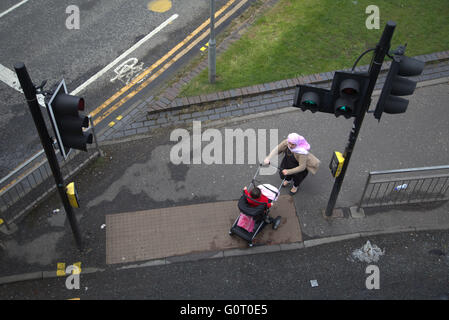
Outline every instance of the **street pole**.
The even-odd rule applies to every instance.
[[[340,174],[335,180],[334,184],[328,203],[325,213],[327,217],[331,217],[342,185],[346,170],[348,166],[360,130],[366,113],[368,111],[371,101],[371,96],[373,91],[385,57],[390,47],[390,43],[396,26],[396,23],[392,21],[388,21],[387,25],[386,25],[380,40],[376,47],[370,66],[368,73],[370,78],[366,95],[365,93],[362,110],[355,118],[343,156],[345,160]]]
[[[210,0],[210,36],[208,52],[209,72],[209,82],[213,84],[214,82],[215,84],[216,72],[216,49],[215,32],[214,27],[215,5],[215,0]]]
[[[37,100],[36,89],[31,80],[24,63],[16,63],[14,67],[25,96],[43,147],[45,152],[61,199],[71,226],[77,246],[80,251],[82,250],[82,241],[77,222],[66,194],[66,189],[54,149],[52,140],[48,132]]]

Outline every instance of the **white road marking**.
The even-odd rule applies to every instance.
[[[9,86],[18,91],[23,94],[23,92],[21,88],[20,83],[15,72],[0,64],[0,80]],[[37,97],[38,101],[41,106],[45,107],[44,97],[42,94],[38,94]]]
[[[77,88],[69,94],[75,95],[81,91],[108,71],[115,65],[128,55],[139,47],[144,43],[151,38],[169,24],[179,16],[178,14],[174,14],[155,29],[150,33],[130,48],[108,65]]]
[[[9,86],[13,88],[18,91],[22,92],[19,81],[16,75],[16,73],[1,64],[0,65],[0,80]]]
[[[103,75],[124,58],[143,44],[151,38],[169,24],[180,16],[178,14],[174,14],[155,29],[150,33],[126,51],[112,62],[77,88],[69,94],[75,95],[80,92]],[[19,81],[17,77],[16,73],[11,70],[0,64],[0,80],[9,86],[22,93]],[[39,94],[38,97],[39,104],[45,107],[44,98],[43,96]],[[29,0],[27,0],[22,2],[24,3]],[[19,3],[16,7],[22,3]]]
[[[19,3],[13,6],[7,10],[1,13],[0,14],[0,18],[1,18],[10,12],[22,5],[29,1],[30,0],[24,0]]]
[[[119,80],[126,85],[128,85],[132,78],[142,70],[143,66],[143,62],[137,65],[139,59],[135,58],[130,58],[121,64],[116,68],[115,67],[114,72],[117,74],[109,81],[114,82],[118,79]]]

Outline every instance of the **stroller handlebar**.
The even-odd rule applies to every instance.
[[[266,167],[270,166],[275,168],[279,170],[281,170],[279,167],[275,166],[270,163],[269,164],[259,163],[259,166],[262,167]]]

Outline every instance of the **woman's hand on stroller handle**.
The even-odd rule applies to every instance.
[[[276,169],[281,170],[280,168],[272,164],[271,163],[269,159],[270,158],[265,158],[263,162],[261,163],[259,163],[259,165],[260,167],[269,166],[276,168]]]

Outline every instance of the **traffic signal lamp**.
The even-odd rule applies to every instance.
[[[369,76],[364,74],[343,72],[335,72],[334,79],[333,78],[331,93],[332,91],[333,110],[336,117],[343,116],[346,118],[356,117],[363,108],[363,102],[369,81]]]
[[[294,107],[297,107],[304,111],[309,110],[313,113],[318,112],[328,112],[328,107],[330,100],[330,91],[325,89],[310,86],[302,85],[298,85],[296,89],[293,104]]]
[[[332,84],[332,89],[330,90],[304,85],[297,85],[293,102],[293,106],[299,108],[304,111],[309,110],[314,113],[317,112],[331,113],[338,117],[341,115],[347,118],[355,117],[363,106],[363,99],[366,92],[369,80],[369,76],[364,74],[341,72],[335,72]]]
[[[48,110],[61,152],[66,159],[71,148],[79,150],[87,151],[87,147],[86,144],[91,144],[93,140],[93,135],[89,132],[85,132],[83,128],[89,128],[89,117],[78,114],[80,111],[84,111],[85,105],[84,99],[81,97],[69,95],[66,89],[64,79],[60,84],[48,103]]]
[[[409,100],[399,97],[400,96],[412,95],[416,87],[416,82],[404,77],[420,75],[424,68],[425,63],[421,61],[405,56],[405,46],[400,46],[395,52],[394,56],[377,104],[374,113],[374,117],[380,121],[381,116],[383,112],[391,114],[395,114],[404,113],[408,106]]]

